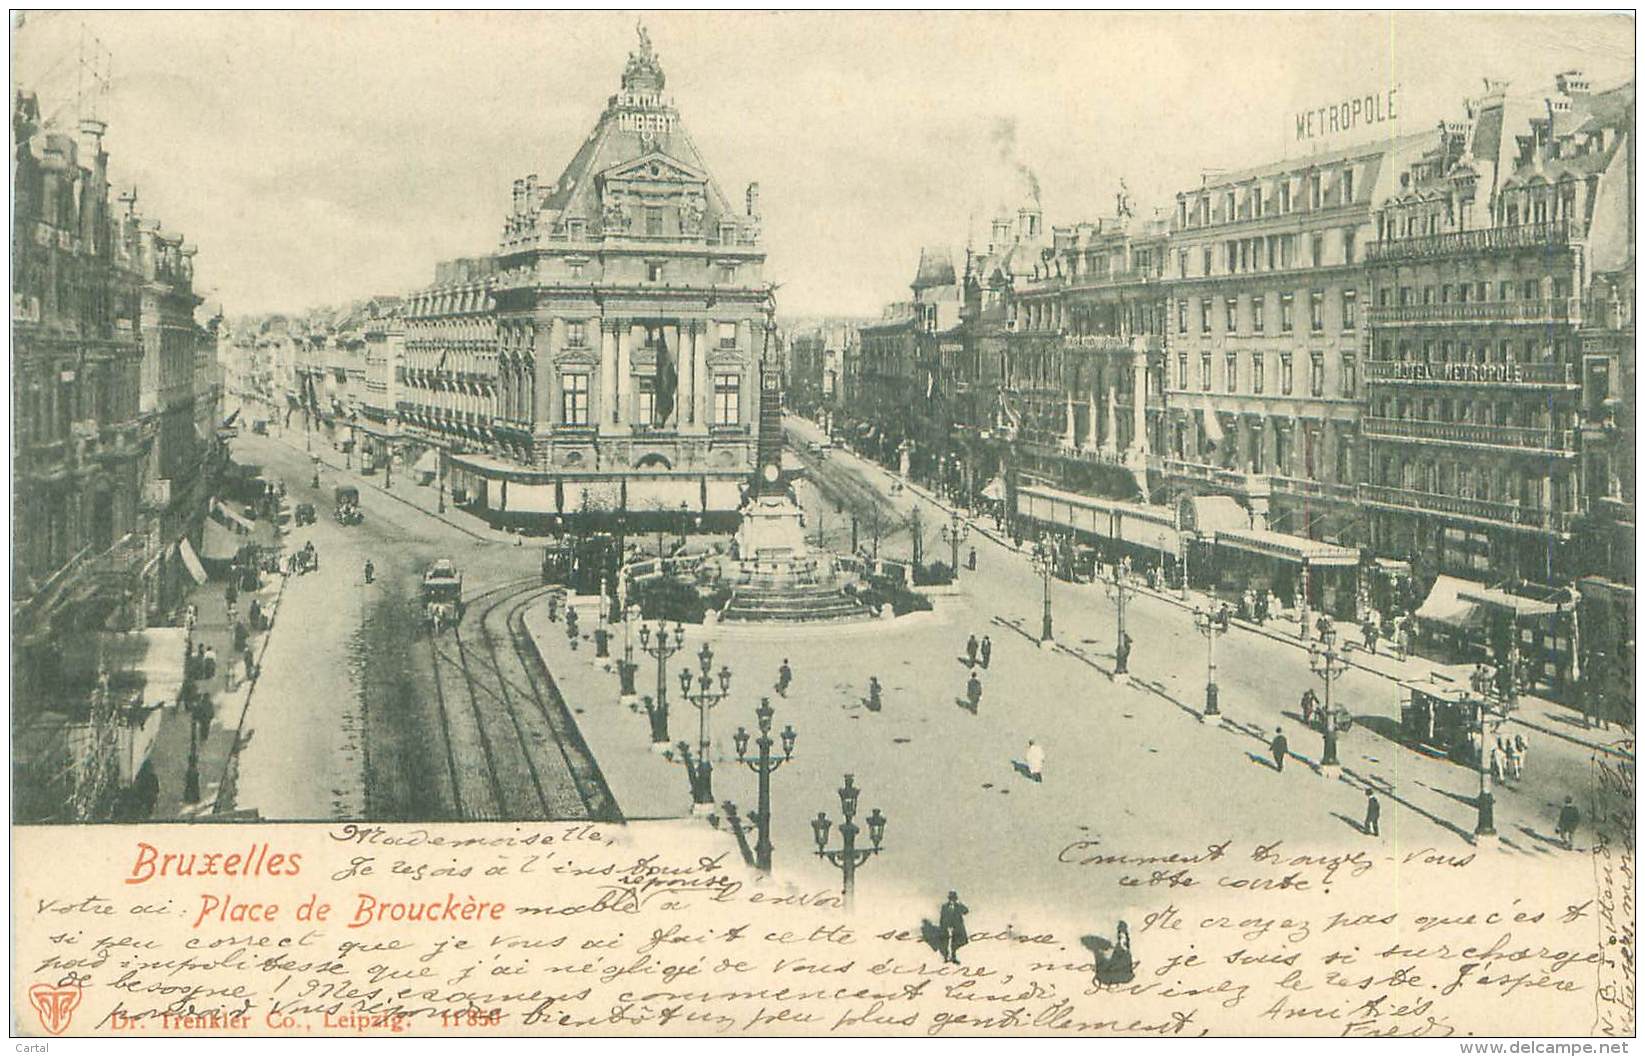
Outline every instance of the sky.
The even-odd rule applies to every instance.
[[[141,211],[198,247],[196,286],[231,315],[294,310],[427,286],[437,260],[494,250],[516,179],[534,171],[546,184],[558,176],[613,94],[643,16],[685,125],[733,202],[750,180],[760,182],[768,265],[783,314],[877,316],[885,303],[906,297],[922,245],[985,244],[990,216],[1038,188],[1047,226],[1110,214],[1121,177],[1138,207],[1167,207],[1207,169],[1234,169],[1295,155],[1295,112],[1398,85],[1401,133],[1457,118],[1487,77],[1509,79],[1514,90],[1543,91],[1555,72],[1578,67],[1601,89],[1632,76],[1634,28],[1631,16],[1392,13],[697,13],[666,12],[145,13],[30,13],[12,27],[13,87],[37,90],[44,112],[72,128],[82,107],[98,107],[116,189],[137,186]],[[108,51],[108,91],[97,94],[81,60],[83,37]]]

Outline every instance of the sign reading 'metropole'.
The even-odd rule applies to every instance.
[[[1308,142],[1363,130],[1375,125],[1395,122],[1399,116],[1398,110],[1400,87],[1394,86],[1385,90],[1359,95],[1322,106],[1298,111],[1295,116],[1296,141]]]

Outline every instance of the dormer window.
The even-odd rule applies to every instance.
[[[647,262],[646,269],[647,281],[654,283],[663,281],[664,271],[664,266],[662,262]]]

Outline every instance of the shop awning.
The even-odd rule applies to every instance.
[[[1356,566],[1359,562],[1359,554],[1357,550],[1325,542],[1278,532],[1250,529],[1240,530],[1218,530],[1215,537],[1218,545],[1266,557],[1298,563],[1306,562],[1313,566]]]
[[[678,512],[683,504],[686,510],[695,513],[701,509],[701,489],[698,477],[675,476],[650,478],[638,477],[630,479],[627,486],[628,511],[635,513]]]
[[[1457,578],[1441,575],[1436,580],[1427,598],[1414,614],[1420,620],[1426,620],[1458,628],[1479,627],[1483,622],[1478,605],[1459,598],[1459,592],[1478,585]]]
[[[1251,521],[1249,512],[1230,496],[1185,496],[1179,502],[1179,523],[1183,531],[1196,532],[1205,536],[1223,532],[1249,529]]]
[[[207,580],[207,575],[190,541],[186,537],[179,540],[177,545],[178,553],[188,572],[197,584],[204,584]]]
[[[997,476],[988,482],[982,491],[982,497],[991,501],[1003,501],[1006,497],[1006,491],[1003,479]]]
[[[100,638],[101,665],[113,676],[136,676],[143,681],[144,704],[149,707],[176,703],[184,680],[184,668],[189,632],[185,628],[161,627],[132,632],[102,634]]]
[[[221,515],[227,526],[238,529],[241,533],[250,534],[255,530],[255,523],[241,515],[226,503],[220,500],[214,500],[214,511]]]
[[[242,536],[234,532],[215,519],[207,518],[204,523],[204,527],[200,557],[213,562],[230,562],[237,556],[244,541]]]
[[[1549,616],[1564,611],[1561,603],[1512,594],[1499,588],[1486,587],[1476,584],[1464,582],[1464,588],[1458,592],[1458,598],[1468,603],[1511,611],[1515,618]]]

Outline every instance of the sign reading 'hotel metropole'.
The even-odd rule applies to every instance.
[[[1301,142],[1312,142],[1335,136],[1357,132],[1382,124],[1392,124],[1398,120],[1400,87],[1396,85],[1385,90],[1355,96],[1321,106],[1298,111],[1295,115],[1296,141]]]

